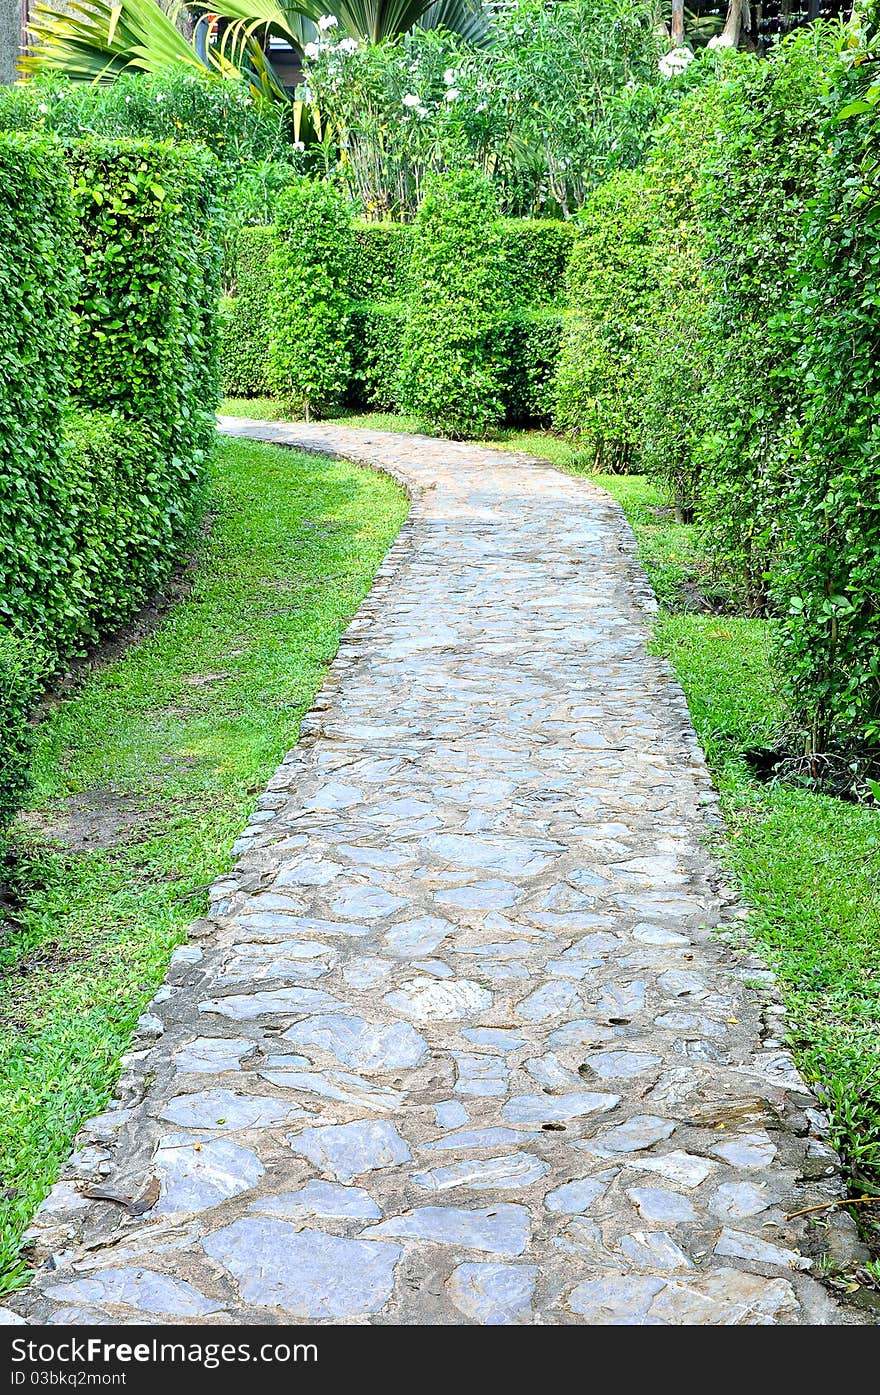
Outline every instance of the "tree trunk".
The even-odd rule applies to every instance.
[[[684,46],[685,36],[684,7],[684,0],[672,0],[671,27],[671,44],[673,49]]]
[[[726,22],[720,38],[720,45],[727,47],[734,48],[738,45],[742,28],[747,21],[748,12],[747,7],[748,0],[729,0]]]

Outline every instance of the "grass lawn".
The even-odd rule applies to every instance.
[[[230,864],[229,850],[277,762],[292,743],[345,627],[406,515],[405,495],[390,480],[367,471],[249,442],[222,443],[214,466],[214,521],[189,595],[148,638],[87,679],[79,691],[55,709],[37,732],[34,797],[15,834],[22,905],[0,948],[0,1288],[20,1281],[19,1235],[54,1178],[79,1125],[107,1101],[137,1017],[163,978],[170,953],[205,906],[206,886]],[[104,845],[82,850],[83,833],[97,830]]]
[[[750,747],[769,745],[786,716],[771,664],[771,622],[696,611],[694,596],[712,580],[694,528],[676,523],[663,489],[641,476],[590,476],[619,500],[636,534],[641,558],[661,603],[653,647],[670,659],[679,678],[721,796],[728,834],[716,850],[752,911],[749,928],[778,977],[789,1014],[790,1043],[803,1072],[815,1085],[830,1111],[833,1142],[843,1156],[853,1193],[880,1194],[880,809],[849,804],[796,787],[755,780],[742,754]],[[535,454],[572,473],[586,473],[570,443],[542,431],[503,431],[489,444]],[[880,1252],[880,1207],[854,1210],[875,1250]],[[413,430],[415,424],[406,418],[375,415],[350,421],[378,429]],[[226,403],[226,410],[248,414],[254,403]],[[273,407],[261,402],[260,415]]]

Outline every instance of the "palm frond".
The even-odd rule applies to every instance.
[[[432,0],[418,21],[418,26],[426,29],[443,28],[459,36],[467,42],[476,46],[481,46],[487,43],[489,36],[489,28],[487,12],[481,0]]]
[[[66,11],[59,11],[44,3],[38,3],[28,24],[32,48],[20,61],[20,70],[28,75],[49,71],[62,71],[76,80],[109,81],[127,67],[155,73],[173,63],[182,62],[198,69],[204,68],[193,47],[176,27],[175,20],[180,8],[177,3],[167,14],[152,0],[88,0],[85,4],[71,3]]]

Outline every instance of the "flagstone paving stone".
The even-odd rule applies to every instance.
[[[35,1278],[0,1311],[2,1322],[306,1322],[707,1325],[854,1322],[816,1277],[823,1248],[841,1266],[860,1254],[850,1218],[837,1208],[820,1228],[792,1213],[842,1196],[838,1162],[826,1142],[823,1117],[779,1042],[780,1007],[772,976],[742,941],[742,913],[706,846],[719,821],[712,785],[680,691],[664,661],[647,653],[654,602],[621,511],[600,489],[539,462],[478,446],[322,425],[285,425],[224,420],[225,432],[349,458],[397,477],[413,500],[410,517],[347,632],[294,748],[280,764],[233,851],[233,868],[211,888],[211,911],[172,958],[167,982],[144,1014],[112,1106],[81,1131],[76,1151],[30,1229]]]

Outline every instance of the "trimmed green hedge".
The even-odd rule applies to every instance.
[[[584,206],[568,272],[569,317],[559,359],[555,389],[554,424],[561,429],[586,439],[598,469],[611,471],[631,469],[636,460],[641,432],[639,386],[641,335],[649,314],[653,270],[651,204],[644,178],[637,172],[623,171],[596,189]]]
[[[71,548],[64,511],[65,466],[60,407],[64,400],[73,325],[71,309],[76,291],[74,236],[75,218],[62,150],[38,137],[0,135],[0,482],[0,625],[26,627],[35,624],[51,633],[68,608],[65,562]]]
[[[121,623],[168,575],[178,559],[199,507],[203,466],[215,435],[214,412],[219,393],[217,317],[220,244],[211,157],[205,153],[133,141],[88,140],[67,147],[32,136],[0,136],[0,557],[0,631],[3,635],[0,711],[0,828],[7,822],[24,787],[25,721],[40,676]],[[39,660],[33,665],[26,653],[29,640],[39,640]]]
[[[532,307],[545,306],[564,299],[567,273],[578,229],[574,223],[546,219],[503,219],[500,225],[513,296],[518,302]]]
[[[554,409],[558,363],[567,327],[567,316],[564,309],[548,306],[541,309],[526,309],[512,315],[505,326],[505,419],[513,423],[536,423],[549,424]]]
[[[490,233],[510,292],[507,313],[493,337],[490,352],[498,361],[502,407],[507,420],[548,422],[552,408],[552,384],[566,320],[564,309],[565,275],[576,236],[575,226],[551,220],[490,219]],[[343,396],[350,405],[366,409],[393,410],[400,405],[400,367],[407,313],[406,294],[414,237],[412,225],[355,223],[346,305],[338,285],[333,291],[334,303],[350,321],[348,345],[352,363]],[[235,397],[259,396],[270,390],[268,365],[272,357],[272,317],[265,311],[273,296],[272,254],[278,240],[273,227],[249,227],[239,233],[234,296],[222,300],[222,355],[224,392]],[[288,301],[291,335],[296,317]]]
[[[857,71],[842,73],[821,133],[821,161],[815,197],[807,213],[803,276],[789,324],[780,323],[776,332],[782,351],[796,338],[800,352],[788,370],[802,384],[802,411],[795,431],[786,430],[787,545],[774,577],[773,594],[785,617],[777,641],[791,707],[812,751],[854,748],[880,764],[880,331],[880,176],[875,155],[880,145],[880,108],[876,104],[841,121],[837,115],[864,92]]]
[[[354,406],[383,411],[394,411],[398,401],[401,354],[407,312],[406,303],[398,301],[353,306],[351,319],[352,375],[349,390],[349,399]]]
[[[187,526],[206,454],[214,435],[214,413],[219,395],[217,308],[220,282],[219,210],[210,155],[196,149],[141,141],[96,139],[71,145],[69,154],[78,222],[77,238],[82,282],[70,380],[71,392],[81,404],[116,413],[147,425],[154,436],[158,474],[151,482],[154,494],[165,499],[165,541],[172,542]]]
[[[270,348],[270,309],[272,282],[270,263],[275,242],[274,227],[250,226],[239,230],[236,241],[235,296],[224,300],[222,318],[221,364],[224,391],[231,396],[254,397],[268,393],[268,363]]]
[[[70,544],[65,577],[69,621],[75,629],[77,648],[122,624],[165,576],[180,554],[169,546],[166,499],[156,487],[156,460],[153,434],[148,425],[107,413],[70,410],[65,425],[65,468],[63,503]]]
[[[350,284],[352,299],[357,302],[380,302],[400,299],[405,292],[407,272],[412,251],[413,230],[411,225],[388,223],[360,223],[355,225],[355,245]]]
[[[29,766],[32,738],[30,714],[38,692],[41,665],[37,650],[25,639],[0,629],[0,851],[3,845],[5,831],[21,805],[29,789]]]
[[[505,362],[501,330],[510,312],[511,300],[503,245],[498,227],[496,195],[488,180],[473,171],[445,176],[432,181],[418,213],[410,268],[407,322],[404,333],[399,396],[402,409],[418,417],[429,427],[454,437],[483,435],[503,419]]]
[[[269,363],[269,386],[291,412],[308,420],[341,400],[351,376],[350,339],[350,281],[354,250],[354,230],[349,208],[338,192],[314,179],[300,178],[280,196],[276,208],[277,236],[269,270],[272,285]]]

